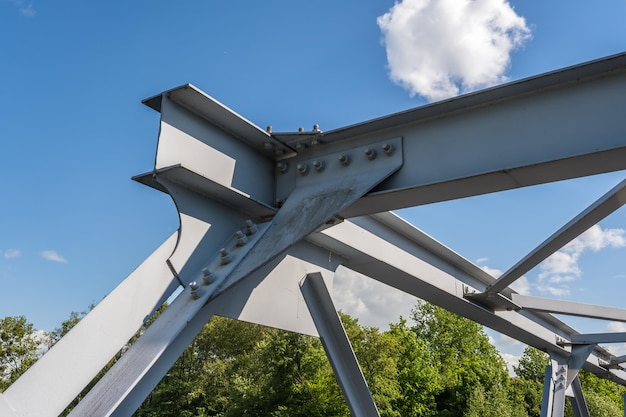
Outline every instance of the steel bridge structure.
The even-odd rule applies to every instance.
[[[626,342],[626,333],[581,334],[552,313],[626,322],[626,309],[533,297],[516,293],[509,286],[566,244],[626,203],[626,179],[554,233],[497,279],[389,211],[626,169],[626,54],[620,54],[327,132],[319,130],[277,133],[256,126],[190,84],[184,85],[143,101],[161,115],[154,170],[133,179],[171,196],[179,212],[180,227],[48,352],[0,396],[0,417],[45,417],[59,415],[181,284],[184,289],[75,407],[70,416],[128,416],[134,412],[211,317],[220,315],[320,337],[353,416],[378,416],[378,412],[335,309],[331,293],[334,270],[340,265],[454,312],[550,354],[545,376],[542,416],[563,417],[566,398],[571,400],[576,416],[589,416],[577,374],[581,368],[626,386],[625,358],[613,355],[602,345]]]

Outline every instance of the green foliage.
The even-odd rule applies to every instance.
[[[549,364],[549,356],[546,354],[530,346],[525,349],[522,357],[520,358],[518,366],[513,368],[517,376],[527,381],[533,381],[543,384],[546,366]]]
[[[29,368],[38,359],[38,348],[40,341],[35,337],[34,332],[33,325],[27,321],[24,316],[18,316],[12,317],[10,316],[0,319],[0,392],[4,391],[7,387]]]
[[[517,378],[509,378],[503,360],[478,324],[428,303],[418,303],[412,314],[414,325],[401,318],[386,331],[360,325],[356,319],[344,314],[339,314],[380,413],[384,417],[539,417],[544,374],[549,356],[532,348],[526,349],[515,370]],[[203,329],[136,412],[137,417],[175,416],[190,417],[303,416],[348,417],[350,412],[319,339],[215,316]],[[0,391],[8,386],[36,360],[39,340],[35,340],[32,325],[23,317],[8,317],[0,321]],[[603,417],[623,416],[622,397],[626,389],[582,370],[579,375],[591,415]],[[58,342],[86,313],[73,313],[49,336],[52,343]],[[63,413],[67,413],[113,364],[122,353],[118,353]],[[130,340],[129,345],[144,331],[145,326]],[[573,416],[572,407],[567,405],[566,416]],[[164,305],[146,326],[163,310]]]
[[[438,364],[444,388],[436,395],[437,411],[436,415],[443,417],[455,417],[463,415],[472,392],[480,385],[487,393],[500,384],[508,389],[509,380],[504,361],[495,348],[489,341],[481,326],[470,320],[428,303],[418,303],[413,312],[413,318],[415,325],[413,329],[417,336],[426,342],[429,350]]]

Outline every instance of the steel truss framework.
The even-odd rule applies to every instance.
[[[518,295],[508,286],[558,249],[626,203],[626,180],[614,188],[496,279],[389,211],[401,208],[626,169],[626,53],[332,131],[273,133],[259,128],[189,84],[143,101],[162,115],[154,170],[134,179],[172,196],[180,215],[180,228],[25,374],[0,395],[0,416],[56,417],[94,377],[150,316],[183,282],[184,290],[73,410],[71,416],[120,416],[132,414],[212,315],[218,314],[320,337],[353,416],[379,415],[328,293],[334,270],[341,265],[452,311],[548,353],[552,359],[546,370],[542,416],[562,416],[566,397],[570,396],[577,416],[588,416],[577,373],[582,368],[626,386],[625,357],[613,357],[600,343],[626,343],[626,334],[580,334],[550,313],[626,321],[626,310]]]

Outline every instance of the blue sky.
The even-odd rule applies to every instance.
[[[97,302],[178,227],[175,208],[167,196],[130,181],[131,176],[152,169],[158,128],[158,114],[139,103],[142,99],[189,81],[262,128],[271,124],[276,132],[317,125],[328,130],[422,105],[456,92],[436,88],[442,81],[426,77],[431,73],[450,73],[449,83],[460,92],[541,73],[626,50],[626,0],[606,0],[597,4],[577,0],[544,2],[481,0],[471,3],[447,0],[380,1],[256,2],[189,1],[185,2],[59,2],[0,0],[0,47],[3,100],[0,105],[0,171],[4,188],[0,213],[0,316],[25,315],[38,329],[52,330],[73,311],[80,311]],[[503,271],[625,176],[618,173],[405,210],[400,214],[459,253],[491,271]],[[624,234],[626,214],[622,209],[603,222],[595,234],[563,256],[559,265],[527,274],[525,289],[528,293],[622,306],[621,293],[626,281]],[[348,290],[338,304],[366,324],[382,325],[408,314],[414,301],[390,292],[387,300],[370,300],[375,287],[348,279],[338,283]],[[485,21],[498,22],[497,49],[484,48]],[[420,58],[429,57],[435,68],[422,63]]]

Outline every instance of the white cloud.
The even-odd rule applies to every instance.
[[[510,65],[510,53],[530,38],[530,31],[523,17],[518,16],[507,0],[404,0],[396,3],[388,12],[377,19],[386,49],[391,80],[407,89],[412,96],[418,94],[431,101],[444,99],[463,93],[497,84],[506,80],[505,73]]]
[[[26,17],[34,17],[36,13],[34,6],[32,2],[27,2],[23,0],[5,0],[9,3],[16,7],[21,14]]]
[[[580,278],[582,272],[578,265],[579,258],[585,252],[589,250],[596,252],[607,247],[612,247],[617,248],[626,246],[625,230],[621,229],[603,229],[598,225],[594,225],[589,229],[548,258],[540,264],[540,273],[538,278],[540,283],[538,288],[553,295],[565,295],[569,294],[569,288],[567,284]],[[558,284],[555,286],[550,284]]]
[[[5,259],[10,259],[19,257],[21,255],[21,251],[17,249],[8,249],[6,250],[5,250],[3,255]]]
[[[361,325],[377,327],[384,330],[388,328],[389,323],[397,323],[400,317],[408,318],[412,309],[417,303],[417,298],[346,268],[339,268],[335,277],[333,287],[333,297],[336,308],[358,319]]]
[[[41,256],[45,259],[49,261],[57,262],[62,263],[67,263],[67,260],[62,256],[55,251],[53,250],[47,250],[41,252]]]
[[[480,258],[475,261],[478,264],[487,262],[490,259],[486,257],[482,258]]]

